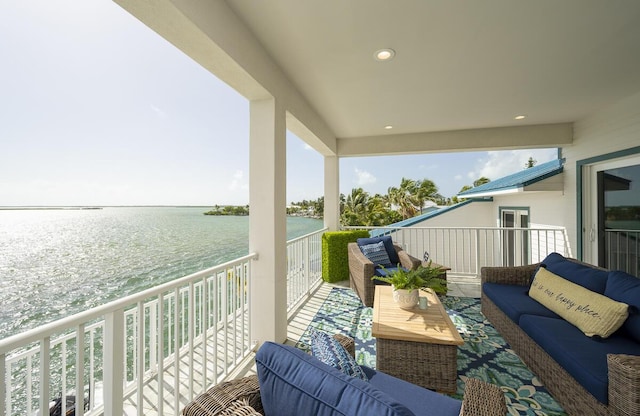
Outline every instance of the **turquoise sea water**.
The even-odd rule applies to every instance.
[[[139,291],[248,254],[249,217],[204,216],[205,208],[128,207],[91,210],[0,210],[0,325],[0,339]],[[307,218],[289,217],[287,223],[287,238],[291,239],[321,229],[323,221]]]

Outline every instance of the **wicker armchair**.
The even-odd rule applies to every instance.
[[[261,403],[258,377],[254,375],[218,384],[199,396],[183,410],[183,416],[262,416],[264,411]],[[477,379],[466,379],[465,388],[460,416],[499,416],[506,415],[507,410],[504,396],[500,388]]]
[[[375,266],[361,251],[356,242],[347,244],[348,254],[350,281],[350,286],[360,298],[365,306],[372,307],[374,298],[375,286],[372,278],[374,275]],[[410,255],[399,246],[394,244],[394,245],[402,266],[408,269],[414,269],[421,265],[421,260]]]
[[[183,416],[262,416],[264,412],[260,396],[260,387],[257,375],[253,375],[238,379],[224,382],[213,387],[197,397],[183,409]],[[465,379],[465,389],[460,416],[497,416],[506,415],[507,410],[504,396],[502,390],[496,386],[477,379]],[[340,334],[333,335],[353,357],[355,353],[355,344],[353,339]]]

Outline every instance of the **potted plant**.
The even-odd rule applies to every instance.
[[[433,266],[430,260],[426,266],[418,266],[416,269],[408,270],[398,265],[398,270],[392,273],[388,272],[387,276],[373,276],[371,280],[378,280],[392,285],[394,300],[398,303],[401,308],[411,309],[417,305],[419,300],[418,289],[431,289],[437,294],[446,294],[447,290],[446,283],[446,279],[442,278],[445,272],[444,268],[440,266]],[[382,265],[383,270],[388,271]]]

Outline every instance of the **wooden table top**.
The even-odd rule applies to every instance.
[[[432,291],[420,291],[420,296],[428,298],[428,307],[424,310],[417,307],[411,310],[406,310],[399,307],[393,299],[391,286],[377,285],[375,289],[372,335],[379,338],[448,345],[462,345],[464,342],[437,296]]]

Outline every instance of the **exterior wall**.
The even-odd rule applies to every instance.
[[[578,251],[577,243],[578,239],[578,232],[582,233],[586,230],[578,230],[577,198],[580,196],[576,189],[577,173],[576,163],[581,160],[638,146],[640,142],[640,92],[614,105],[575,123],[574,128],[574,144],[563,149],[563,155],[566,159],[565,168],[565,190],[566,202],[558,206],[558,210],[563,210],[563,217],[567,220],[566,224],[572,246]]]

